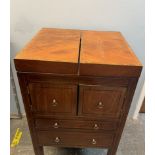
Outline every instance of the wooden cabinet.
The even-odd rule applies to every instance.
[[[43,146],[49,145],[59,147],[78,147],[82,148],[89,147],[109,148],[108,155],[115,155],[118,147],[121,136],[132,100],[138,79],[141,73],[142,65],[130,48],[123,37],[120,32],[107,32],[91,31],[44,28],[38,32],[36,36],[19,52],[14,60],[17,72],[22,95],[27,116],[28,123],[31,135],[35,153],[37,155],[43,155]]]

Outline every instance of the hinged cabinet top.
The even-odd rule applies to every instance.
[[[48,28],[42,28],[37,34],[17,55],[15,58],[15,63],[17,71],[32,72],[62,73],[63,74],[76,74],[78,69],[79,44],[80,40],[80,32],[75,30],[56,29]]]
[[[80,38],[80,34],[78,31],[74,30],[54,29],[43,28],[43,29],[39,31],[35,37],[26,45],[16,57],[16,59],[34,60],[47,61],[63,62],[78,63],[79,45]]]
[[[114,32],[88,31],[84,31],[81,36],[82,39],[81,44],[80,65],[80,74],[83,75],[88,75],[107,76],[131,76],[135,77],[140,76],[142,65],[123,37],[120,32]]]
[[[128,45],[123,37],[120,32],[110,32],[88,31],[84,31],[82,34],[82,42],[80,59],[80,63],[96,64],[113,65],[117,65],[136,66],[141,66],[141,64],[140,62],[135,55]]]
[[[59,74],[78,74],[82,75],[111,76],[124,76],[139,77],[142,67],[140,62],[128,45],[123,37],[120,32],[107,32],[93,31],[73,30],[59,29],[45,28],[38,32],[38,33],[25,48],[22,49],[20,53],[16,56],[15,60],[15,64],[17,71],[26,72],[56,73]]]

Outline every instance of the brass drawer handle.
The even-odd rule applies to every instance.
[[[96,124],[94,124],[94,129],[99,129],[98,125]]]
[[[54,141],[56,142],[54,143],[59,143],[60,142],[60,138],[58,137],[56,137]]]
[[[104,104],[100,101],[97,106],[98,106],[98,108],[102,109],[104,106]]]
[[[54,123],[53,127],[55,128],[59,128],[59,124],[57,123],[58,122]]]
[[[95,139],[92,139],[92,144],[95,145],[97,143]]]
[[[53,99],[52,104],[53,107],[57,106],[58,103],[57,103],[56,99]]]

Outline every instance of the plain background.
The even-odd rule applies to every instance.
[[[128,42],[130,46],[136,54],[144,66],[145,38],[145,4],[145,0],[81,0],[11,0],[11,60],[16,54],[33,36],[38,31],[43,27],[67,28],[76,29],[88,29],[108,31],[120,31],[124,36]],[[132,116],[139,98],[140,94],[144,81],[144,68],[143,72],[140,78],[133,101],[130,111],[130,116]],[[17,79],[16,76],[15,70],[13,67],[13,73],[17,87],[17,92],[19,97],[19,101],[22,113],[24,113],[24,110]],[[12,99],[11,113],[14,113],[15,109],[14,107],[15,105]]]

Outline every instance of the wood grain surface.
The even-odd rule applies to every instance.
[[[69,120],[59,119],[36,119],[35,122],[36,128],[39,130],[57,130],[55,131],[66,129],[82,129],[91,130],[91,132],[97,132],[101,130],[101,131],[104,130],[110,131],[112,130],[116,130],[117,126],[117,122],[115,121],[107,122],[109,121],[96,121],[96,120],[94,121],[90,120],[92,121],[78,120],[73,119],[75,120],[67,119]]]
[[[120,32],[111,32],[97,31],[75,30],[60,29],[48,28],[42,28],[37,34],[17,55],[15,58],[15,64],[17,71],[26,72],[54,73],[59,74],[74,74],[98,76],[115,76],[122,77],[120,76],[136,77],[140,75],[142,69],[142,65],[123,37]]]
[[[31,72],[40,72],[44,73],[48,72],[53,73],[59,73],[76,74],[78,69],[79,44],[80,40],[80,32],[76,30],[55,29],[49,28],[44,28],[39,31],[31,41],[19,52],[15,58],[15,64],[16,68],[18,71]],[[65,69],[68,68],[67,70]]]
[[[38,137],[38,141],[39,145],[51,146],[62,147],[69,147],[67,146],[74,147],[96,147],[107,148],[111,146],[113,140],[114,134],[113,132],[109,133],[100,133],[82,132],[76,132],[72,130],[68,130],[67,132],[62,132],[54,131],[56,132],[46,131],[37,131]],[[59,142],[55,142],[56,137],[57,138],[59,138]],[[93,138],[94,139],[96,143],[95,144],[91,143],[93,142]]]
[[[114,87],[96,86],[80,85],[80,92],[79,99],[80,97],[79,104],[79,115],[88,116],[94,115],[94,117],[101,117],[99,118],[105,117],[109,118],[110,117],[115,118],[119,118],[121,114],[121,110],[123,103],[124,98],[125,96],[126,88],[122,87]],[[98,104],[100,103],[101,105]]]
[[[110,32],[90,31],[83,31],[81,37],[81,42],[80,63],[80,75],[84,75],[103,76],[122,76],[135,77],[140,76],[142,65],[136,56],[127,43],[123,37],[120,32]]]
[[[34,113],[38,113],[44,115],[44,114],[63,115],[74,115],[76,114],[77,94],[77,86],[75,85],[62,85],[46,83],[29,83],[28,87],[29,89],[32,105],[32,112]],[[54,104],[53,102],[54,99]],[[40,104],[41,103],[43,104]]]
[[[81,48],[80,63],[100,64],[113,65],[118,65],[137,66],[141,66],[141,64],[139,60],[137,58],[124,39],[120,32],[111,32],[89,31],[84,31],[82,34],[82,43]]]
[[[78,62],[79,46],[80,34],[78,31],[74,30],[57,29],[47,28],[42,28],[37,34],[18,54],[15,59],[34,60],[46,61],[63,62],[67,62],[76,63]]]

